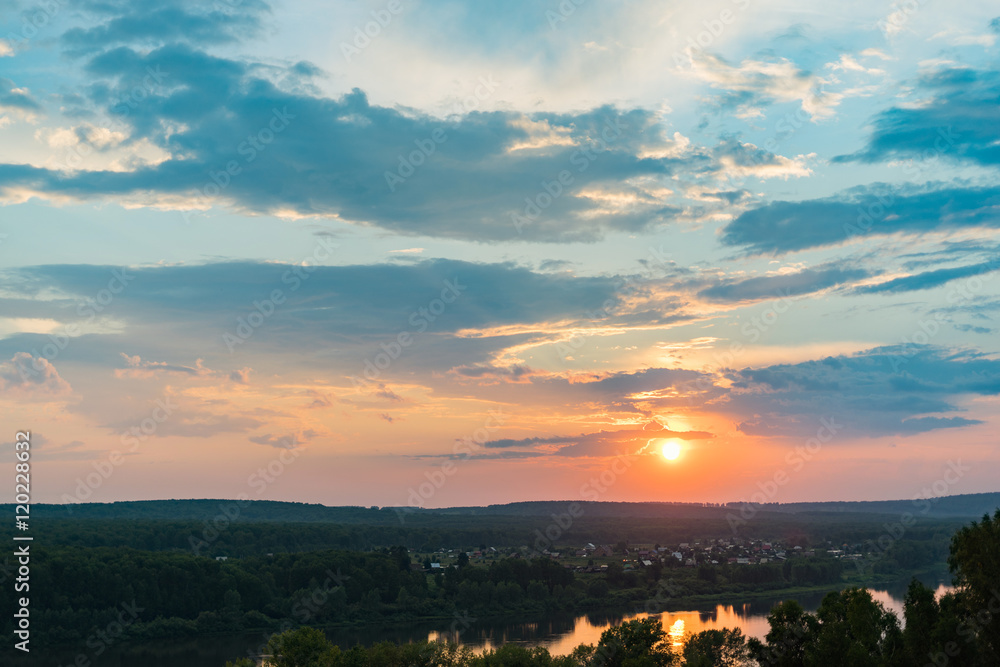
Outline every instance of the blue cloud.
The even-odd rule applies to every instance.
[[[916,191],[911,187],[897,187],[877,184],[852,190],[830,198],[801,201],[778,201],[744,212],[722,229],[722,241],[725,245],[742,246],[754,254],[779,254],[816,247],[837,245],[859,237],[898,234],[916,235],[932,231],[975,227],[1000,228],[1000,220],[995,213],[1000,200],[1000,187],[963,188],[947,187],[926,191]]]
[[[1000,119],[996,110],[1000,97],[1000,71],[954,67],[934,71],[921,77],[919,84],[932,97],[927,103],[912,107],[893,107],[879,114],[873,121],[874,129],[865,148],[855,153],[834,158],[835,162],[859,161],[876,162],[897,159],[923,160],[941,158],[987,165],[1000,165]],[[921,167],[911,164],[908,170],[918,174]]]
[[[839,437],[907,435],[944,428],[955,428],[980,424],[979,420],[940,414],[961,411],[957,401],[964,395],[995,395],[1000,393],[1000,362],[973,352],[954,352],[939,347],[910,345],[877,348],[849,356],[830,357],[826,359],[729,372],[733,384],[723,408],[742,420],[738,424],[739,431],[755,435],[812,437],[826,419],[839,423]]]
[[[859,293],[897,293],[929,289],[936,287],[961,278],[986,274],[1000,268],[1000,259],[994,259],[990,261],[971,265],[928,271],[913,275],[903,277],[872,285],[861,286],[854,289]]]
[[[102,1],[81,3],[88,14],[97,18],[98,24],[88,27],[77,27],[67,30],[60,39],[69,53],[79,55],[102,50],[118,45],[129,44],[159,46],[166,43],[183,42],[200,45],[244,41],[257,35],[261,30],[260,16],[269,10],[269,6],[259,0],[240,0],[234,3],[234,11],[225,11],[225,4],[217,2],[213,5],[186,0],[167,0],[155,2]]]
[[[867,277],[868,271],[861,269],[848,269],[831,266],[823,266],[813,269],[806,269],[795,273],[770,276],[763,276],[734,281],[729,281],[701,290],[697,295],[710,301],[728,303],[759,300],[807,294]]]

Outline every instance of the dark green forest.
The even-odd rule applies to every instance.
[[[343,649],[330,643],[321,632],[308,626],[273,635],[266,648],[274,667],[666,667],[680,665],[687,667],[899,667],[960,665],[966,667],[994,667],[1000,663],[1000,510],[959,530],[950,543],[949,565],[958,588],[937,600],[933,591],[913,579],[905,596],[903,620],[884,608],[865,588],[849,588],[827,594],[815,614],[806,613],[796,601],[777,603],[768,616],[769,631],[764,639],[746,638],[739,629],[710,630],[687,636],[682,649],[676,649],[657,618],[635,619],[604,631],[596,645],[580,645],[569,655],[553,656],[545,649],[506,644],[478,655],[452,644],[421,642],[399,645],[387,642]],[[226,667],[252,667],[253,662],[242,657]]]
[[[358,523],[248,521],[251,511],[230,518],[216,501],[215,507],[199,505],[209,518],[35,518],[36,539],[31,548],[32,639],[47,646],[99,646],[101,633],[126,617],[128,641],[209,635],[247,630],[279,633],[302,626],[367,626],[470,615],[480,618],[538,618],[558,612],[640,610],[654,600],[660,609],[679,609],[710,600],[744,599],[755,594],[786,595],[798,590],[835,590],[870,585],[880,577],[900,577],[922,569],[951,567],[961,591],[936,603],[922,588],[911,588],[910,595],[928,615],[923,621],[932,648],[945,647],[975,604],[987,609],[992,599],[981,592],[997,585],[999,540],[995,527],[989,539],[978,537],[991,522],[969,525],[966,520],[923,518],[892,539],[886,538],[887,517],[875,514],[769,514],[740,527],[745,545],[752,534],[805,550],[820,546],[859,551],[865,558],[854,562],[832,556],[796,557],[748,566],[729,563],[722,546],[715,563],[699,555],[693,565],[668,556],[643,567],[629,552],[629,545],[733,538],[733,529],[722,519],[583,516],[542,546],[569,553],[586,541],[616,545],[600,567],[591,559],[554,559],[540,553],[534,542],[554,525],[552,516],[509,516],[425,515],[420,522]],[[832,601],[813,617],[789,605],[775,610],[787,634],[789,624],[821,643],[824,619],[841,618],[841,630],[858,621],[850,613],[874,615],[872,601],[856,596]],[[501,655],[486,658],[528,665],[563,660],[503,647]],[[5,595],[2,610],[5,636],[12,637],[15,599]],[[759,662],[772,641],[761,645],[741,640],[737,648]],[[337,654],[336,665],[368,660],[357,648]],[[887,646],[896,646],[892,621],[879,612]],[[0,563],[0,579],[9,586],[15,564],[9,556]],[[736,641],[729,636],[701,638],[690,645],[711,647],[713,641]],[[576,665],[597,667],[592,658],[581,654]],[[443,648],[427,646],[420,655],[437,655]],[[974,655],[989,655],[978,638]],[[443,567],[432,569],[430,556],[444,560]],[[780,661],[766,664],[824,664]],[[381,648],[385,652],[418,650]]]

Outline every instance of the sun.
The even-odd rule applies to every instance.
[[[680,456],[682,448],[680,443],[674,440],[668,440],[663,444],[661,452],[666,459],[671,461],[675,460]]]

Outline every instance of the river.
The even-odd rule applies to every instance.
[[[554,654],[567,654],[580,644],[597,643],[603,631],[626,620],[650,616],[646,613],[590,613],[586,614],[551,615],[530,621],[461,619],[380,627],[329,629],[327,634],[331,641],[343,647],[389,640],[400,642],[441,639],[458,641],[478,652],[507,643],[544,647]],[[139,642],[120,642],[99,657],[85,650],[81,653],[95,667],[221,667],[226,661],[245,655],[266,640],[262,632],[229,634],[181,640],[162,640]],[[736,604],[708,605],[704,608],[657,613],[675,646],[681,648],[684,634],[719,628],[740,628],[746,636],[762,638],[768,632],[767,615],[772,606],[783,598],[771,598]],[[16,666],[44,665],[48,667],[74,664],[84,647],[54,651],[42,651],[35,647],[29,659],[15,661]],[[884,589],[872,589],[873,596],[901,618],[907,581]],[[794,596],[807,611],[816,611],[824,593]],[[939,596],[950,588],[938,582],[937,592]]]

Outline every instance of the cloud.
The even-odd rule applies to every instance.
[[[934,270],[903,277],[872,285],[859,286],[854,290],[859,293],[897,293],[921,290],[934,288],[960,278],[986,274],[1000,268],[1000,258],[995,258],[991,261],[970,265]]]
[[[1000,393],[1000,362],[971,351],[954,351],[932,346],[901,345],[876,348],[852,355],[845,355],[806,362],[726,372],[732,384],[725,401],[719,404],[722,410],[738,419],[738,430],[746,434],[773,437],[813,437],[824,424],[835,423],[836,439],[890,435],[908,435],[945,428],[958,428],[980,424],[978,420],[943,414],[962,410],[956,402],[964,395],[995,395]]]
[[[71,385],[61,377],[53,364],[44,357],[36,357],[26,352],[16,352],[9,361],[0,362],[0,395],[4,394],[16,396],[64,396],[72,392]]]
[[[260,17],[269,7],[258,0],[242,0],[234,5],[236,11],[226,12],[224,2],[213,5],[185,0],[170,0],[156,3],[112,2],[94,2],[87,4],[86,9],[100,20],[98,24],[88,28],[76,27],[65,32],[60,39],[69,52],[78,54],[104,50],[120,44],[158,45],[174,42],[187,42],[193,44],[220,44],[245,40],[258,34],[261,28]]]
[[[15,82],[0,76],[0,129],[11,123],[12,119],[29,120],[42,113],[42,107],[26,88],[16,86]],[[0,177],[0,186],[2,186],[2,177]]]
[[[295,449],[301,445],[306,444],[320,434],[310,428],[304,431],[279,436],[268,433],[258,436],[250,436],[249,440],[255,443],[285,449]]]
[[[234,383],[241,384],[249,384],[249,376],[252,371],[250,367],[244,367],[246,368],[230,371],[229,377]]]
[[[698,293],[699,297],[713,302],[730,303],[761,300],[807,294],[868,277],[868,271],[861,269],[849,269],[826,265],[812,269],[807,269],[793,273],[755,277],[741,280],[729,281],[703,289]]]
[[[979,70],[968,67],[944,67],[922,74],[919,83],[920,89],[928,93],[930,98],[910,106],[895,106],[877,115],[872,122],[874,128],[866,146],[859,151],[834,158],[835,162],[857,161],[871,163],[897,159],[921,161],[937,158],[990,166],[1000,164],[1000,133],[996,112],[997,100],[1000,95],[1000,72],[993,70]],[[919,167],[911,166],[908,171],[919,172]]]
[[[41,441],[38,432],[33,432],[32,437],[32,455],[34,459],[67,461],[72,460],[89,460],[96,458],[97,452],[86,448],[86,442],[76,440],[57,446],[52,446],[47,440]]]
[[[114,44],[130,31],[107,27],[67,35],[67,41],[111,45],[87,58],[83,66],[92,83],[84,89],[88,114],[121,121],[120,151],[142,149],[158,158],[126,168],[64,172],[23,164],[0,164],[0,196],[18,202],[29,196],[75,201],[117,201],[128,205],[197,211],[223,206],[247,215],[316,216],[388,230],[394,233],[479,241],[595,242],[611,232],[638,233],[682,219],[690,202],[668,187],[676,178],[715,180],[720,174],[786,178],[810,173],[802,156],[791,158],[767,154],[748,164],[747,152],[762,153],[750,144],[703,148],[666,129],[660,111],[604,105],[573,113],[471,112],[441,118],[415,110],[373,105],[359,88],[339,98],[321,97],[309,83],[317,70],[307,63],[279,65],[216,57],[180,41],[146,49]],[[160,28],[162,21],[144,14],[142,26],[166,35],[182,28]],[[124,105],[116,91],[144,89],[143,100]],[[149,87],[150,72],[156,72],[159,84]]]
[[[586,318],[586,312],[603,311],[605,303],[619,304],[619,280],[614,277],[580,277],[562,273],[542,273],[509,263],[489,264],[429,258],[414,263],[330,266],[315,266],[302,280],[295,272],[296,266],[273,263],[243,262],[127,268],[128,275],[133,277],[127,290],[116,296],[116,317],[137,327],[186,327],[194,323],[218,332],[219,342],[223,332],[235,329],[238,315],[245,318],[257,302],[277,288],[287,300],[277,306],[271,320],[253,333],[254,341],[276,331],[289,336],[347,336],[396,335],[403,331],[457,332],[506,325]],[[51,265],[9,270],[4,275],[26,305],[35,294],[48,289],[57,290],[65,300],[48,302],[49,315],[60,321],[77,317],[77,301],[106,287],[111,267],[91,265]],[[135,362],[145,369],[167,368],[179,372],[195,372],[202,368],[139,360]],[[287,318],[308,326],[308,332],[287,326]],[[19,307],[12,299],[9,307]]]
[[[539,454],[566,457],[604,457],[625,454],[633,455],[644,452],[651,440],[673,438],[688,440],[712,439],[715,435],[700,431],[674,431],[655,421],[639,427],[580,434],[575,436],[550,436],[519,439],[502,439],[487,441],[484,446],[491,449],[531,448]]]
[[[125,361],[128,368],[115,370],[115,377],[122,378],[150,378],[162,373],[173,373],[191,376],[204,376],[213,372],[204,367],[201,359],[196,360],[195,366],[174,365],[164,362],[143,361],[139,355],[131,356],[121,352],[121,356]]]
[[[776,201],[742,213],[722,229],[722,242],[726,245],[744,247],[753,254],[779,254],[811,248],[841,244],[861,236],[881,236],[893,234],[918,235],[933,231],[959,230],[972,227],[997,228],[1000,223],[995,211],[1000,201],[1000,187],[945,187],[923,191],[908,187],[894,188],[881,183],[846,191],[831,198],[797,201]]]
[[[771,105],[775,102],[786,102],[799,101],[802,108],[814,121],[831,116],[835,107],[839,104],[843,95],[825,91],[826,81],[812,73],[798,69],[792,62],[784,58],[769,62],[748,59],[735,66],[721,58],[698,49],[689,49],[694,75],[718,88],[741,94],[736,98],[738,107],[745,109]]]
[[[380,383],[377,390],[374,395],[383,399],[395,402],[404,402],[403,398],[394,392],[384,384]]]

